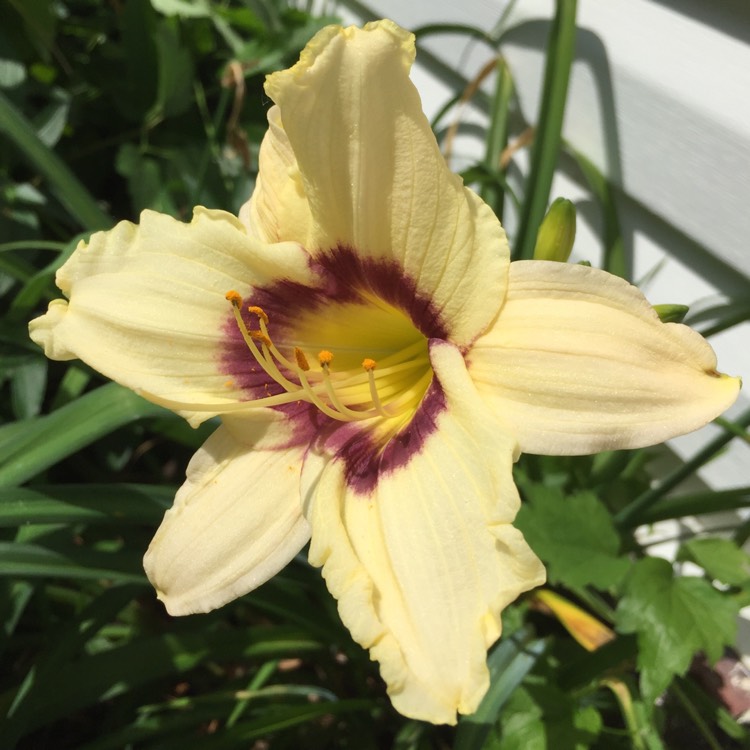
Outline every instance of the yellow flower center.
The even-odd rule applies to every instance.
[[[378,417],[408,422],[418,407],[432,379],[427,340],[399,310],[377,299],[367,299],[371,304],[346,304],[333,306],[322,315],[304,316],[291,334],[286,334],[283,342],[275,343],[269,330],[271,322],[264,309],[249,305],[246,310],[257,324],[258,328],[248,327],[243,315],[241,295],[233,290],[225,294],[233,309],[235,320],[249,351],[271,381],[282,388],[283,392],[254,399],[251,405],[267,407],[303,401],[313,404],[323,413],[334,419],[347,422]],[[319,368],[311,368],[309,362],[317,360]]]

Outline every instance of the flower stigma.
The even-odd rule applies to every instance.
[[[327,348],[318,349],[317,358],[320,369],[312,370],[305,349],[314,349],[311,344],[302,341],[289,346],[291,358],[284,355],[285,343],[276,344],[269,333],[270,317],[264,308],[256,305],[244,306],[252,322],[250,326],[243,315],[243,298],[238,292],[231,290],[225,296],[232,306],[237,327],[249,352],[265,373],[283,391],[242,402],[245,408],[280,406],[301,401],[309,402],[331,419],[348,422],[377,418],[408,423],[418,407],[432,379],[432,373],[427,350],[427,339],[412,328],[407,333],[397,311],[374,305],[367,322],[381,330],[391,327],[397,329],[388,348],[374,345],[386,355],[376,361],[365,349],[364,359],[357,350],[360,365],[353,364],[351,337],[346,338],[338,348],[343,350],[341,366],[337,366],[339,357]],[[324,328],[334,340],[343,338],[330,322]],[[368,325],[358,327],[367,331]],[[340,316],[350,321],[351,316]]]

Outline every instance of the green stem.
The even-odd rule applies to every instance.
[[[232,90],[228,87],[221,87],[219,104],[212,120],[208,107],[205,91],[200,82],[196,82],[194,89],[195,99],[203,121],[206,135],[206,144],[200,160],[192,193],[191,204],[195,205],[200,202],[200,196],[203,189],[209,164],[212,157],[218,163],[221,156],[221,147],[218,134],[228,106]]]
[[[664,520],[700,515],[726,510],[734,510],[750,507],[750,487],[746,486],[722,491],[711,490],[704,492],[660,498],[639,515],[639,522],[648,524]]]
[[[601,206],[603,223],[602,230],[602,236],[604,249],[603,268],[611,273],[629,279],[629,271],[614,188],[606,176],[584,155],[568,144],[567,151],[576,160],[591,191],[599,202]]]
[[[575,50],[577,0],[557,0],[555,17],[550,31],[540,111],[531,158],[531,165],[524,204],[515,245],[515,259],[532,259],[538,229],[546,210],[561,143],[562,127],[570,73]]]
[[[728,443],[736,437],[734,430],[726,430],[711,441],[691,459],[667,476],[658,484],[640,495],[614,517],[615,523],[622,529],[633,528],[641,524],[641,511],[660,499],[685,479],[707,463]],[[750,426],[750,408],[741,414],[734,422],[735,426],[744,427]]]
[[[722,750],[722,746],[712,733],[709,726],[696,708],[690,700],[685,692],[676,679],[671,686],[670,691],[678,700],[702,736],[708,746],[713,750]]]
[[[492,103],[491,120],[487,135],[485,166],[493,174],[501,170],[500,161],[502,153],[508,142],[508,122],[511,98],[514,88],[513,80],[506,62],[502,57],[498,57],[496,68],[496,86],[495,93]],[[483,184],[479,194],[483,199],[494,211],[502,221],[504,194],[502,183],[493,181]]]

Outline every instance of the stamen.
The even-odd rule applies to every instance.
[[[259,341],[270,349],[272,345],[270,338],[263,331],[250,329],[248,332],[252,339]]]
[[[258,319],[262,333],[266,336],[268,342],[267,345],[269,350],[273,356],[282,366],[291,371],[296,370],[295,365],[291,362],[276,348],[271,339],[268,331],[267,324],[268,320],[264,321],[262,317]]]
[[[242,312],[242,295],[232,289],[224,295],[232,305],[235,318],[243,339],[255,359],[269,378],[286,392],[271,395],[266,382],[266,396],[232,405],[224,404],[221,411],[241,411],[257,407],[282,405],[302,400],[310,403],[331,418],[341,421],[363,420],[378,417],[390,419],[412,412],[429,382],[431,371],[420,377],[417,384],[412,383],[415,368],[429,368],[429,360],[425,355],[423,342],[417,342],[385,357],[379,363],[368,357],[363,360],[359,373],[347,369],[337,372],[331,370],[334,353],[323,348],[318,354],[320,372],[310,372],[310,365],[304,352],[298,347],[294,347],[292,360],[286,358],[276,347],[268,331],[269,317],[263,308],[256,306],[247,306],[246,311],[257,318],[259,329],[249,329]],[[285,373],[292,374],[299,382],[289,379]],[[382,398],[391,398],[385,406]],[[207,403],[206,410],[212,410]]]
[[[303,391],[309,398],[310,402],[328,416],[340,421],[351,421],[351,419],[359,419],[363,418],[362,412],[356,412],[348,409],[339,403],[333,403],[334,408],[326,404],[320,398],[317,393],[310,384],[305,373],[301,370],[297,371]],[[339,407],[343,407],[344,411]],[[348,416],[346,412],[349,412]]]
[[[354,410],[343,404],[340,398],[336,392],[331,381],[329,363],[333,358],[333,354],[325,350],[319,353],[319,358],[323,372],[323,380],[327,395],[332,405],[344,416],[354,420],[374,417],[376,413],[372,410]]]
[[[310,367],[306,357],[303,351],[299,347],[294,347],[294,353],[296,362],[298,367],[303,371],[309,371]]]
[[[385,410],[379,397],[376,385],[374,371],[377,364],[374,359],[367,358],[363,360],[362,365],[368,375],[370,393],[374,407],[378,414],[385,417],[393,416]]]
[[[269,318],[265,311],[260,307],[256,306],[248,306],[248,312],[255,315],[267,325],[269,321]]]
[[[242,297],[236,290],[231,290],[226,293],[225,297],[228,301],[232,303],[233,306],[238,307],[242,304]]]
[[[294,391],[299,390],[299,385],[291,382],[281,374],[273,361],[268,355],[268,347],[266,342],[271,340],[261,331],[249,331],[242,316],[240,307],[233,302],[233,308],[234,316],[243,339],[256,360],[267,374],[287,391]],[[264,347],[264,352],[261,352],[255,342],[261,336],[265,336],[265,340],[261,339],[261,342]]]

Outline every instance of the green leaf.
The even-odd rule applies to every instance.
[[[125,525],[140,524],[157,525],[165,510],[170,507],[176,491],[173,487],[128,484],[84,485],[71,484],[45,487],[23,488],[11,488],[0,490],[0,527],[15,527],[30,524],[76,524],[80,523]]]
[[[496,81],[495,90],[490,109],[490,123],[486,138],[484,163],[489,173],[500,172],[501,177],[506,176],[501,169],[501,157],[508,141],[509,116],[514,88],[514,84],[511,72],[504,58],[499,56],[496,62]],[[504,191],[499,181],[481,184],[480,195],[484,201],[490,205],[501,221],[503,217],[504,201]]]
[[[130,391],[113,382],[95,390],[62,407],[51,414],[6,425],[0,428],[0,487],[14,486],[28,480],[39,472],[123,425],[141,418],[167,414],[165,410],[146,401]]]
[[[157,16],[148,0],[130,0],[123,5],[118,17],[123,47],[125,65],[119,80],[113,81],[114,85],[118,87],[114,102],[122,116],[135,123],[140,123],[156,100],[158,81],[158,56],[155,39]]]
[[[193,62],[187,48],[182,45],[177,29],[167,22],[158,24],[154,37],[158,62],[158,83],[155,104],[146,116],[146,122],[157,122],[164,118],[183,114],[192,102],[193,80]]]
[[[497,40],[490,35],[484,30],[474,26],[457,23],[431,23],[413,29],[414,36],[419,40],[431,35],[441,35],[456,34],[472,38],[483,41],[492,46],[495,46]]]
[[[54,42],[54,35],[57,17],[53,4],[46,0],[9,0],[9,4],[13,7],[23,20],[25,31],[41,52],[48,54],[52,49]],[[18,33],[18,29],[14,29],[14,33]]]
[[[142,151],[130,142],[122,146],[118,152],[116,162],[117,171],[126,178],[134,212],[139,213],[145,209],[151,209],[174,215],[178,213],[175,205],[171,200],[165,177],[161,170],[159,160],[143,155]]]
[[[14,370],[11,380],[11,395],[13,411],[16,417],[23,419],[34,417],[39,413],[44,397],[47,378],[48,363],[46,359],[39,357],[34,357],[29,359]]]
[[[750,584],[750,556],[729,539],[713,538],[703,538],[689,540],[681,546],[676,559],[691,561],[702,567],[711,578],[730,585],[741,586]]]
[[[586,750],[595,742],[602,728],[602,720],[598,711],[592,706],[581,706],[572,698],[551,684],[532,683],[516,691],[501,715],[498,736],[491,738],[486,750]]]
[[[568,146],[567,150],[577,162],[590,189],[601,205],[602,214],[603,268],[609,272],[624,278],[629,278],[627,254],[625,248],[614,187],[604,174],[583,154]]]
[[[522,506],[516,519],[516,525],[523,533],[530,545],[548,567],[549,581],[575,588],[591,584],[603,590],[620,583],[629,566],[629,561],[619,556],[620,540],[607,509],[593,493],[585,492],[565,498],[560,490],[539,485],[533,485],[525,488],[530,501]]]
[[[662,520],[714,513],[724,510],[733,510],[750,506],[750,487],[741,487],[729,490],[717,491],[711,491],[664,497],[657,501],[640,513],[639,518],[642,524],[649,524]]]
[[[750,318],[750,304],[746,299],[741,298],[719,305],[711,307],[690,315],[688,323],[699,331],[703,336],[708,337],[746,321]],[[698,326],[699,323],[705,323],[705,326]]]
[[[461,717],[455,739],[454,750],[479,750],[485,746],[485,741],[491,729],[496,722],[505,704],[532,668],[547,646],[545,639],[538,639],[528,644],[525,633],[516,633],[510,638],[505,639],[493,650],[488,659],[491,683],[488,691],[474,714]]]
[[[615,522],[621,529],[632,529],[643,523],[642,518],[648,514],[649,507],[666,496],[668,492],[678,485],[704,465],[713,460],[722,448],[750,425],[750,409],[746,409],[731,423],[722,424],[723,432],[707,444],[696,454],[662,479],[656,486],[651,487],[634,499],[624,508],[615,515]]]
[[[63,133],[68,120],[68,116],[71,104],[71,96],[62,89],[55,89],[52,93],[52,101],[34,119],[37,135],[44,144],[51,148],[57,144]]]
[[[242,662],[273,657],[286,658],[300,654],[320,652],[324,647],[321,643],[310,639],[304,632],[282,627],[246,627],[232,630],[197,628],[192,632],[138,638],[122,646],[92,655],[84,653],[77,659],[60,665],[59,671],[76,677],[67,681],[62,691],[58,680],[38,680],[25,697],[23,707],[8,725],[13,733],[27,732],[66,716],[86,706],[114,698],[159,678],[173,679],[177,675],[208,663],[225,661]]]
[[[669,685],[674,675],[684,675],[696,653],[702,650],[712,663],[721,656],[724,646],[732,644],[736,635],[738,606],[730,597],[721,593],[702,578],[690,577],[674,577],[671,564],[663,559],[647,558],[638,561],[625,582],[625,592],[616,611],[616,629],[621,633],[637,633],[639,648],[638,665],[641,675],[641,688],[646,706],[650,706]]]
[[[37,136],[32,125],[14,106],[4,95],[0,92],[0,133],[4,133],[12,143],[40,173],[47,179],[61,202],[79,222],[82,227],[93,229],[105,228],[112,225],[112,221],[64,162]]]
[[[48,577],[95,580],[106,579],[122,583],[140,583],[147,586],[145,574],[139,571],[142,555],[136,552],[120,553],[101,552],[85,549],[73,549],[65,553],[47,548],[42,545],[0,542],[0,576],[18,578],[27,578]]]

